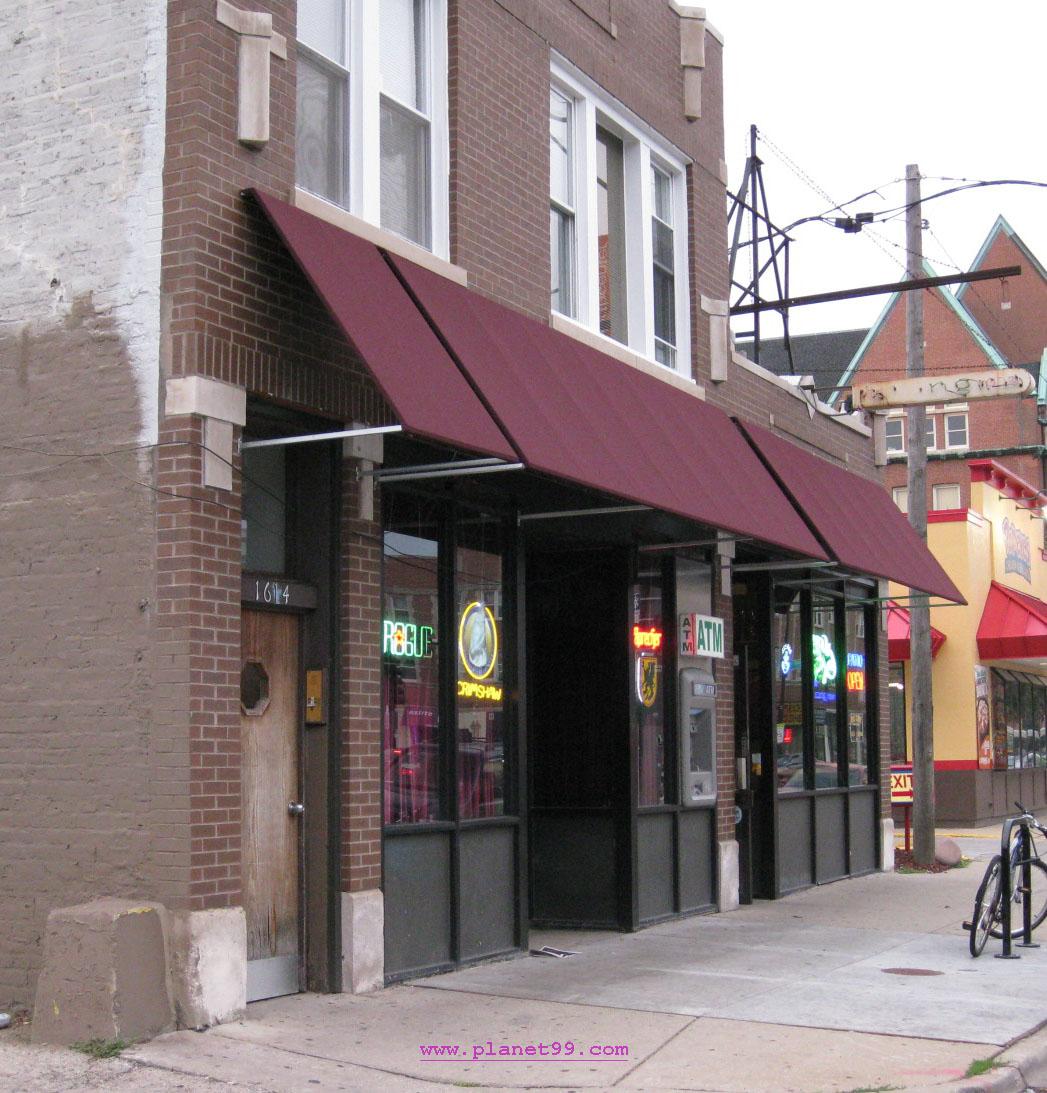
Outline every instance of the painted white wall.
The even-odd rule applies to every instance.
[[[161,245],[166,63],[166,3],[156,0],[6,0],[0,44],[0,129],[5,137],[0,174],[0,333],[62,322],[75,300],[89,296],[96,312],[111,319],[128,349],[139,406],[137,443],[148,444],[156,441],[158,416]]]

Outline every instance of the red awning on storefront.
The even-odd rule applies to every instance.
[[[249,191],[352,346],[356,349],[406,431],[465,451],[483,453],[514,462],[520,458],[405,291],[376,245],[257,190]]]
[[[888,656],[891,661],[911,660],[910,639],[910,611],[891,601],[888,607]],[[932,626],[931,635],[932,658],[936,657],[947,636],[944,633]]]
[[[873,575],[958,603],[967,602],[893,501],[883,486],[827,462],[764,429],[739,420],[738,424],[798,509],[803,512],[817,536],[841,565],[855,572]]]
[[[806,557],[827,560],[827,555],[725,414],[694,395],[617,360],[577,340],[401,258],[389,256],[405,284],[516,448],[528,468],[783,548]]]
[[[1047,603],[1033,596],[1019,592],[993,581],[986,599],[977,633],[977,642],[980,658],[988,660],[999,660],[1029,658],[1047,658]]]

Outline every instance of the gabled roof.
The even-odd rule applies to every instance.
[[[992,246],[1000,235],[1006,235],[1020,251],[1025,259],[1042,280],[1047,281],[1047,271],[1037,258],[1003,216],[999,215],[983,243],[970,268],[971,271],[979,270],[984,264]],[[961,285],[956,292],[956,298],[962,301],[970,286],[969,282]]]
[[[832,331],[790,336],[793,361],[791,365],[783,338],[761,339],[759,365],[780,376],[796,375],[813,377],[816,390],[821,398],[831,390],[845,364],[851,359],[867,332],[863,329]],[[737,349],[752,359],[752,340],[743,340],[736,343]]]
[[[952,293],[942,286],[938,286],[935,290],[967,330],[971,337],[987,357],[992,367],[1005,368],[1009,365],[974,318]],[[837,401],[849,385],[862,359],[886,322],[891,311],[903,294],[897,291],[889,299],[877,320],[871,328],[837,383],[837,387],[828,400],[831,405]],[[922,266],[925,277],[934,277],[938,274],[925,259]]]

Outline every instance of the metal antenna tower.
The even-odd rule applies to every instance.
[[[791,237],[771,221],[762,173],[763,162],[756,153],[757,126],[750,125],[750,152],[738,191],[730,201],[728,212],[728,232],[731,238],[729,254],[729,274],[731,290],[737,294],[729,306],[729,314],[745,305],[758,305],[753,312],[753,330],[741,333],[743,337],[751,335],[753,339],[753,360],[758,363],[760,358],[761,312],[765,310],[777,310],[782,319],[785,348],[791,372],[795,371],[789,332],[788,306],[773,307],[773,301],[786,301],[789,296],[789,245]],[[739,254],[745,248],[751,248],[751,280],[746,283],[739,280],[736,273]],[[760,286],[768,275],[772,276],[776,293],[770,302],[761,295]],[[761,244],[767,247],[767,257],[762,257]],[[748,232],[743,240],[743,230]]]

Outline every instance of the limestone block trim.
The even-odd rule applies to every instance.
[[[345,993],[360,993],[381,989],[384,985],[384,894],[379,888],[355,892],[341,893],[342,953],[342,988]]]
[[[721,913],[739,908],[739,846],[737,841],[732,839],[717,842],[718,909]]]
[[[195,375],[167,379],[165,397],[165,415],[169,417],[192,414],[225,422],[242,427],[246,424],[246,389],[204,377]]]
[[[680,64],[683,69],[684,87],[684,114],[690,120],[700,119],[702,111],[702,72],[706,64],[705,55],[706,14],[705,8],[682,5],[670,0],[670,6],[680,19]]]
[[[295,187],[290,195],[290,202],[296,207],[332,225],[364,239],[385,250],[397,255],[466,287],[468,283],[468,275],[465,269],[446,260],[390,231],[380,228],[305,190]]]
[[[200,1029],[242,1018],[246,1005],[247,960],[246,919],[242,906],[200,911],[169,911],[170,978],[177,1022],[180,1028]]]
[[[560,313],[552,312],[550,316],[550,325],[554,329],[657,379],[667,383],[699,399],[705,399],[705,388],[693,380],[635,352],[618,342],[586,327]]]
[[[881,823],[881,852],[880,871],[887,872],[893,872],[895,865],[894,823],[892,818],[882,818]]]
[[[285,37],[273,31],[271,14],[264,12],[249,12],[236,8],[226,0],[217,0],[216,21],[238,34],[238,140],[249,147],[261,147],[269,141],[270,56],[275,55],[286,61],[287,47]]]

